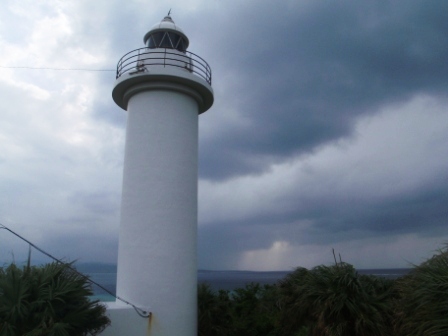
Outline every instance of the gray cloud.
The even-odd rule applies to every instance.
[[[323,262],[333,247],[350,249],[343,254],[353,257],[358,265],[385,265],[386,252],[401,251],[407,254],[394,256],[387,266],[407,266],[402,261],[421,257],[431,244],[447,239],[447,131],[446,107],[448,79],[447,2],[421,0],[384,2],[340,1],[336,2],[292,1],[264,2],[252,0],[220,2],[190,1],[175,4],[173,17],[191,39],[190,49],[209,62],[213,70],[214,106],[200,117],[199,267],[204,268],[278,268]],[[2,76],[0,80],[0,220],[58,256],[71,259],[114,261],[116,256],[126,113],[116,106],[110,97],[115,73],[49,72],[0,69]],[[142,37],[174,4],[151,4],[133,0],[124,5],[117,1],[101,0],[94,3],[63,3],[56,9],[50,0],[25,9],[16,4],[2,4],[0,14],[1,65],[72,67],[114,69],[119,58],[129,51],[143,46]],[[0,232],[2,256],[14,251],[27,251],[27,246],[16,246]]]
[[[242,174],[259,173],[270,165],[260,164],[265,158],[270,162],[313,150],[321,144],[350,135],[355,118],[370,113],[386,104],[406,100],[417,93],[440,93],[447,89],[448,68],[443,60],[448,56],[448,44],[445,38],[448,28],[444,15],[445,4],[421,2],[399,2],[384,6],[348,1],[329,4],[319,3],[310,4],[305,12],[298,8],[288,10],[286,2],[274,7],[264,3],[242,10],[236,6],[230,14],[238,24],[213,23],[221,28],[212,47],[215,53],[210,55],[225,61],[215,71],[215,87],[220,85],[220,75],[233,82],[225,88],[225,95],[236,102],[215,107],[211,113],[226,113],[225,107],[231,104],[243,121],[235,128],[216,126],[216,132],[201,143],[201,178],[220,179]],[[271,20],[261,13],[270,13]],[[224,75],[231,72],[231,79]],[[234,37],[224,39],[218,36]]]

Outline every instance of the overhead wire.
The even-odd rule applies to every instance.
[[[95,285],[103,290],[110,295],[119,300],[129,305],[134,308],[138,315],[142,317],[147,318],[151,316],[151,312],[149,312],[140,308],[126,300],[118,296],[110,291],[106,288],[90,278],[86,275],[80,272],[73,267],[72,267],[70,263],[67,263],[53,256],[22,236],[10,229],[1,223],[0,224],[0,228],[8,231],[20,239],[24,241],[29,244],[29,246],[34,248],[38,251],[47,256],[56,262],[64,265],[72,271],[81,276],[89,282]]]
[[[114,69],[98,69],[78,68],[61,68],[45,67],[41,67],[21,66],[4,66],[0,65],[0,68],[7,69],[17,69],[38,70],[46,70],[67,71],[81,71],[102,72],[116,72],[116,70]]]

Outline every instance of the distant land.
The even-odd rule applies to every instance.
[[[212,290],[233,290],[237,288],[241,288],[250,283],[258,283],[263,285],[276,283],[295,269],[284,271],[262,271],[218,270],[198,270],[198,284],[205,283],[209,285]],[[117,264],[113,263],[89,262],[75,262],[73,265],[79,272],[88,276],[94,281],[104,287],[109,293],[106,292],[97,286],[92,286],[96,297],[103,301],[109,301],[114,300],[114,297],[108,294],[116,292],[116,282]],[[387,268],[383,269],[357,269],[359,274],[373,275],[390,279],[395,279],[409,273],[411,268]],[[32,264],[38,266],[50,262],[50,260],[33,260]],[[26,262],[15,263],[18,265],[25,265]],[[3,263],[3,268],[11,263]]]
[[[73,265],[79,272],[88,274],[97,273],[117,273],[117,263],[89,262],[81,262],[75,261]],[[375,269],[356,269],[361,274],[369,274],[387,277],[392,274],[396,276],[399,275],[406,275],[412,268],[377,268]],[[228,274],[233,273],[247,274],[254,273],[268,273],[273,275],[276,274],[286,274],[292,272],[295,268],[289,270],[277,271],[262,271],[240,270],[217,270],[199,269],[197,273],[204,274],[210,273],[215,274],[224,273]],[[32,266],[38,266],[51,262],[51,260],[32,260]],[[17,265],[25,265],[27,261],[22,261],[20,262],[16,262]],[[7,266],[11,262],[4,262],[0,267]]]
[[[251,283],[258,283],[261,285],[271,285],[276,283],[287,275],[293,271],[293,269],[286,271],[247,271],[225,270],[198,270],[198,284],[205,283],[209,285],[211,289],[215,291],[222,290],[233,290],[237,288],[241,288]],[[110,292],[115,293],[116,287],[116,275],[117,265],[110,263],[76,263],[75,266],[78,271],[91,277],[91,279],[105,287]],[[400,268],[396,269],[358,269],[359,274],[373,275],[390,279],[395,279],[409,273],[411,268]],[[94,287],[94,292],[101,300],[106,301],[112,300],[104,291],[99,288]]]

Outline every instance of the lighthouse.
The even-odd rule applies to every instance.
[[[125,334],[132,335],[171,336],[197,336],[197,204],[198,158],[198,116],[210,108],[214,101],[211,85],[211,70],[207,62],[197,55],[187,50],[190,40],[168,14],[162,21],[151,28],[144,36],[145,47],[128,52],[118,61],[115,85],[111,96],[118,106],[127,111],[127,119],[121,212],[119,235],[117,281],[117,296],[131,303],[143,311],[150,313],[148,318],[140,317],[143,328],[126,321],[123,316],[131,316],[134,312],[123,313],[116,323],[112,314],[111,335],[120,325],[126,324]]]

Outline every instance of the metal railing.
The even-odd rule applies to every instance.
[[[129,52],[120,59],[117,65],[116,79],[126,73],[133,74],[151,70],[151,67],[177,67],[194,74],[204,79],[207,83],[211,85],[212,76],[210,67],[204,59],[197,55],[188,51],[182,52],[172,49],[158,49],[140,48]]]

